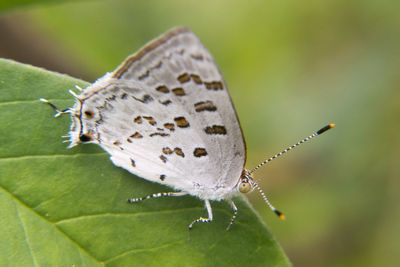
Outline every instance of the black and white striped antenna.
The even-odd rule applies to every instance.
[[[335,127],[335,124],[330,124],[320,129],[311,135],[299,141],[295,144],[287,148],[281,152],[268,159],[261,163],[249,172],[252,173],[254,172],[264,165],[278,157],[281,156],[287,152],[300,145],[323,133],[332,128]],[[258,190],[261,195],[266,203],[270,208],[279,218],[283,220],[285,219],[285,215],[281,212],[276,209],[269,201],[267,197],[257,183],[254,183],[254,187]]]
[[[281,152],[268,159],[261,163],[249,172],[251,173],[255,172],[258,169],[267,163],[284,154],[296,147],[304,143],[321,134],[334,127],[335,127],[335,124],[330,124],[326,126],[318,130],[318,131],[311,135],[299,141],[295,144],[287,148]]]

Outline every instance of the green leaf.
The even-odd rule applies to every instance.
[[[233,213],[227,202],[212,202],[215,222],[198,224],[190,232],[187,225],[194,219],[207,214],[202,201],[190,196],[175,198],[154,199],[134,204],[126,204],[125,199],[171,190],[166,187],[139,178],[112,164],[108,156],[100,147],[93,145],[81,145],[68,150],[60,137],[68,132],[70,118],[66,115],[56,119],[52,116],[55,112],[45,103],[38,101],[39,97],[46,98],[61,108],[71,107],[74,99],[68,92],[74,85],[87,86],[85,82],[41,69],[7,60],[0,60],[0,241],[0,257],[6,266],[153,266],[291,266],[288,260],[270,232],[244,198],[236,197],[239,214],[236,222],[229,232],[224,231]]]

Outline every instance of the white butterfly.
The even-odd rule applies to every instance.
[[[149,43],[135,54],[129,57],[113,72],[107,74],[85,89],[78,95],[71,92],[77,100],[73,108],[61,111],[44,99],[40,99],[48,103],[58,112],[56,116],[66,112],[72,115],[72,124],[69,134],[71,147],[81,143],[94,143],[99,145],[110,154],[113,163],[144,179],[170,186],[179,192],[157,193],[146,197],[129,199],[130,203],[163,196],[180,196],[188,194],[204,200],[208,213],[208,218],[201,217],[189,224],[189,230],[196,222],[211,222],[213,218],[210,200],[218,200],[227,199],[231,203],[234,213],[228,228],[229,230],[237,215],[237,209],[230,197],[237,192],[246,193],[257,188],[271,209],[283,218],[282,214],[271,205],[262,191],[253,179],[252,173],[262,165],[296,146],[334,126],[329,125],[277,155],[264,162],[251,171],[244,168],[246,152],[242,131],[225,82],[211,55],[194,33],[186,28],[175,28]]]

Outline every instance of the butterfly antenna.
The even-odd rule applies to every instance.
[[[255,172],[258,169],[267,163],[282,155],[296,147],[304,143],[321,134],[334,127],[335,127],[335,124],[330,124],[326,126],[318,130],[318,131],[311,135],[299,141],[295,144],[287,148],[281,152],[268,159],[261,163],[249,172],[251,173]],[[270,205],[270,204],[268,202],[266,203]],[[272,209],[273,209],[272,205],[271,208]]]
[[[279,211],[271,204],[263,191],[256,182],[253,185],[259,192],[263,198],[266,203],[275,214],[282,220],[286,219],[285,218],[285,215]]]

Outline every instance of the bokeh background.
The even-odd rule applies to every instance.
[[[219,0],[187,1],[169,0],[128,1],[118,0],[81,1],[5,1],[0,6],[0,56],[63,73],[91,82],[117,67],[125,57],[133,53],[148,41],[176,25],[188,26],[198,35],[214,56],[227,82],[245,134],[248,156],[246,167],[250,168],[328,123],[336,123],[337,127],[258,171],[256,177],[276,207],[283,211],[288,218],[281,222],[266,206],[256,191],[248,196],[295,266],[400,266],[400,181],[399,131],[400,101],[400,22],[398,1],[348,1],[340,0],[318,1],[275,0],[243,1]]]

